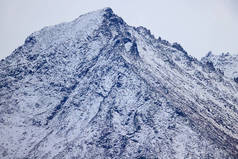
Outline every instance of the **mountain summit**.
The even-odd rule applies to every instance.
[[[167,41],[153,36],[148,29],[141,27],[132,27],[128,25],[109,8],[100,10],[83,15],[71,22],[43,28],[43,29],[30,35],[22,46],[18,48],[9,56],[0,62],[0,158],[83,158],[162,158],[193,158],[207,158],[222,159],[227,158],[236,159],[238,154],[238,83],[225,72],[233,65],[225,65],[207,56],[201,62],[191,56],[177,43],[171,44]],[[233,58],[232,63],[238,63],[238,58]],[[226,58],[229,63],[231,58]]]

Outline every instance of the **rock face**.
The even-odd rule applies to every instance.
[[[45,28],[32,34],[26,39],[25,44],[17,49],[9,56],[0,62],[0,158],[126,158],[169,158],[214,158],[218,159],[237,158],[238,154],[238,85],[233,79],[225,75],[230,65],[224,65],[207,58],[200,61],[188,55],[178,43],[171,44],[165,40],[157,39],[144,27],[132,27],[128,25],[109,8],[100,10],[83,15],[71,22]],[[237,64],[238,60],[234,57],[233,62]]]
[[[232,55],[229,53],[225,53],[227,54],[222,53],[222,54],[218,56],[219,55],[214,55],[210,52],[211,53],[208,53],[206,57],[202,58],[202,62],[206,61],[206,62],[208,61],[213,63],[215,68],[218,69],[227,77],[234,80],[234,81],[238,83],[238,55]]]

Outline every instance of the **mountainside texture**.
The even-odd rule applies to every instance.
[[[176,158],[231,159],[238,158],[238,60],[237,56],[227,55],[216,56],[209,54],[200,61],[188,55],[186,51],[177,43],[171,44],[167,41],[160,38],[156,39],[145,27],[132,27],[128,25],[109,8],[100,10],[83,15],[71,22],[43,28],[43,29],[30,35],[22,46],[17,49],[5,59],[0,61],[0,158],[6,159],[11,158],[83,158],[114,158],[118,159],[135,158],[143,159],[147,158],[170,159]]]
[[[230,55],[229,53],[223,54],[219,56],[218,55],[214,55],[210,52],[209,52],[206,57],[202,58],[202,61],[211,62],[213,63],[214,67],[220,71],[227,77],[234,80],[234,81],[238,83],[238,55]]]

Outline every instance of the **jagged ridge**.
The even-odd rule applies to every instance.
[[[109,8],[105,8],[82,16],[71,22],[44,28],[38,32],[34,33],[27,38],[24,45],[15,50],[10,56],[0,62],[0,133],[2,137],[0,151],[2,158],[149,158],[236,158],[238,139],[237,115],[238,97],[237,93],[238,88],[237,83],[227,77],[211,62],[205,60],[201,62],[191,56],[177,43],[171,44],[165,40],[157,39],[144,27],[132,27],[128,25]]]

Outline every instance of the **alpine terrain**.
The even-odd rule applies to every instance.
[[[133,27],[128,25],[109,8],[106,8],[83,15],[71,22],[43,28],[27,37],[24,44],[15,50],[11,55],[0,61],[0,158],[5,159],[22,158],[26,159],[36,158],[46,159],[50,158],[59,159],[64,158],[97,159],[107,158],[124,159],[138,158],[143,159],[151,158],[165,159],[184,158],[199,159],[238,159],[238,55],[223,54],[219,56],[210,53],[200,61],[191,56],[177,43],[172,44],[160,38],[155,38],[145,27]]]

